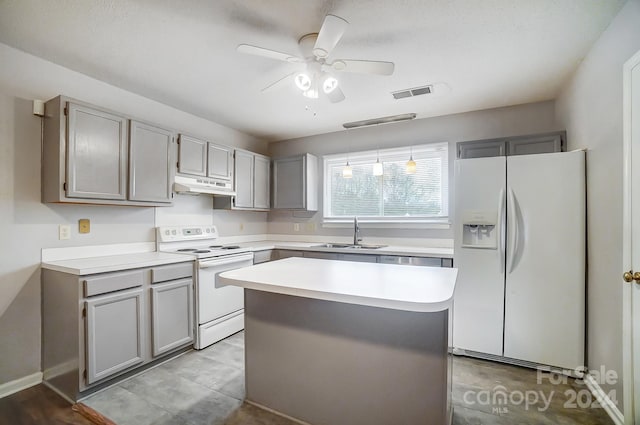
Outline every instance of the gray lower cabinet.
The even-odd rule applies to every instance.
[[[192,279],[188,278],[166,283],[154,284],[151,288],[152,332],[152,355],[156,357],[193,341],[194,329],[194,316],[193,283]]]
[[[429,257],[402,256],[396,255],[385,255],[350,253],[303,250],[288,250],[280,249],[275,251],[270,259],[265,259],[259,262],[275,260],[293,257],[298,257],[322,259],[337,260],[357,262],[382,263],[391,264],[439,267],[453,267],[453,261],[451,258]]]
[[[144,337],[145,319],[142,288],[120,292],[91,299],[85,302],[86,314],[87,384],[93,383],[144,362],[145,339]]]
[[[278,249],[280,250],[276,250],[276,255],[274,256],[276,260],[288,258],[293,257],[303,257],[305,251],[297,250],[288,250]]]
[[[142,367],[146,367],[156,361],[178,353],[192,345],[195,325],[194,309],[193,262],[188,262],[129,270],[81,276],[47,269],[42,269],[42,357],[43,381],[71,400],[77,400],[83,396],[112,383],[117,377],[130,375]]]
[[[303,253],[303,257],[308,258],[324,259],[337,260],[339,259],[339,255],[338,253],[326,252],[308,251],[304,251]]]
[[[171,186],[173,178],[173,132],[154,125],[142,123],[119,113],[107,110],[62,96],[59,96],[46,102],[43,135],[42,158],[42,202],[149,206],[167,206],[171,204]]]
[[[277,251],[270,249],[269,250],[255,251],[254,253],[254,257],[253,264],[258,264],[271,261],[277,259],[276,256]]]
[[[351,254],[349,253],[345,254],[341,253],[338,256],[338,260],[357,262],[377,263],[377,256],[368,254]]]

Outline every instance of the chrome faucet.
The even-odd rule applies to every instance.
[[[358,245],[362,240],[363,239],[359,237],[360,230],[357,217],[358,216],[354,216],[354,230],[353,245]]]

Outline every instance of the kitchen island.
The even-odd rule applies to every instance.
[[[246,401],[312,425],[365,424],[448,424],[451,416],[450,396],[451,392],[450,363],[448,355],[448,319],[453,300],[457,269],[361,263],[303,258],[291,258],[221,273],[218,279],[219,284],[245,287],[245,329]]]

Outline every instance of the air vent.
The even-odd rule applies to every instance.
[[[416,113],[406,113],[408,114],[403,114],[371,119],[360,121],[345,123],[343,125],[344,128],[349,129],[359,127],[381,124],[414,119],[416,118]]]
[[[433,92],[433,85],[426,85],[428,86],[417,87],[404,90],[397,91],[391,93],[395,99],[400,99],[412,97],[422,95],[429,94]]]

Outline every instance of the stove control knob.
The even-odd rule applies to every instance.
[[[170,231],[169,230],[165,230],[165,235],[168,235],[166,236],[170,235]]]
[[[173,230],[171,231],[172,235],[176,235],[177,234],[176,231],[177,230]]]

